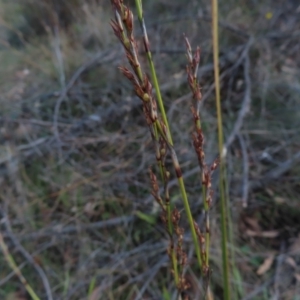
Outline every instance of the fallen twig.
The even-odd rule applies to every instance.
[[[68,234],[80,231],[82,231],[94,229],[100,229],[107,228],[120,225],[124,225],[134,221],[135,217],[136,216],[130,215],[132,216],[124,216],[102,221],[87,224],[77,225],[73,225],[65,226],[62,224],[57,225],[51,228],[43,229],[37,232],[35,232],[28,234],[23,235],[19,237],[21,240],[36,239],[44,237],[55,236],[63,234]]]
[[[46,293],[48,300],[53,300],[51,288],[47,277],[43,269],[37,264],[33,258],[21,244],[14,234],[11,228],[8,216],[5,213],[3,220],[4,225],[6,229],[7,233],[9,237],[12,241],[13,243],[19,251],[26,259],[35,269],[39,275],[43,283]]]

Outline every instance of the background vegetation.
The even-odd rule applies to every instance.
[[[93,0],[48,1],[44,0],[0,0],[0,140],[1,232],[8,249],[27,280],[41,299],[47,299],[45,279],[38,270],[43,269],[55,299],[175,299],[176,291],[169,270],[169,261],[166,251],[168,240],[159,217],[159,211],[151,196],[148,169],[155,161],[150,137],[144,123],[140,103],[127,80],[120,73],[116,67],[126,62],[124,54],[109,25],[112,14],[109,1]],[[299,93],[300,89],[300,7],[298,1],[262,0],[243,1],[220,1],[220,57],[223,122],[227,152],[232,238],[231,248],[235,259],[231,281],[237,299],[299,299],[300,207],[299,203],[300,149],[299,129],[300,121]],[[203,92],[202,123],[206,138],[206,155],[209,162],[218,154],[213,75],[211,26],[209,1],[149,0],[144,3],[145,17],[172,132],[195,218],[201,223],[203,213],[199,201],[201,190],[196,156],[191,145],[192,122],[189,106],[190,94],[185,73],[186,62],[183,32],[188,35],[192,45],[201,45],[202,53],[199,74]],[[222,299],[219,202],[216,192],[211,213],[211,244],[212,286],[216,299]],[[24,286],[0,256],[0,299],[28,299]],[[198,270],[192,267],[195,260],[191,247],[187,247],[190,264],[186,274],[192,285],[191,294],[199,293]],[[171,200],[180,210],[180,195],[173,176],[170,184]],[[187,234],[185,244],[192,245],[191,237]],[[142,36],[137,26],[137,35]]]

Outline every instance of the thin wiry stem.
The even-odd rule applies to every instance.
[[[7,262],[10,267],[15,273],[18,277],[33,300],[40,300],[40,299],[36,294],[23,275],[17,265],[10,253],[1,233],[0,234],[0,247]]]
[[[157,76],[156,71],[152,57],[152,54],[150,50],[150,45],[147,33],[145,22],[143,16],[142,0],[135,0],[136,5],[138,18],[142,29],[144,42],[144,46],[151,72],[151,77],[153,82],[157,97],[158,104],[162,118],[163,122],[167,129],[167,136],[172,146],[173,144],[172,137],[171,135],[167,117],[165,111],[163,102]],[[171,223],[171,209],[170,204],[171,203],[167,202],[167,217],[168,229],[171,235],[173,231],[173,227]],[[165,186],[166,183],[162,171],[161,172],[162,176],[161,176]],[[175,277],[177,277],[176,271],[175,269]],[[159,168],[161,169],[161,164]],[[174,260],[174,264],[176,265]]]
[[[12,241],[15,245],[17,248],[26,259],[35,269],[41,278],[42,281],[46,292],[47,298],[48,300],[52,300],[53,299],[50,284],[45,272],[44,271],[41,266],[38,265],[33,258],[26,250],[15,236],[12,230],[9,219],[7,214],[5,214],[4,221],[5,226],[8,233]]]
[[[220,90],[219,65],[219,53],[218,30],[218,0],[212,0],[212,24],[213,46],[214,68],[214,73],[215,91],[217,112],[218,134],[218,143],[220,158],[220,179],[219,183],[220,189],[221,211],[222,241],[223,280],[223,287],[224,291],[223,296],[224,300],[231,300],[230,294],[229,271],[228,251],[227,246],[228,237],[227,218],[227,200],[226,189],[225,185],[226,175],[225,160],[226,152],[224,151],[223,142],[222,115],[221,111]]]
[[[135,0],[136,4],[138,17],[143,34],[144,44],[145,50],[150,68],[152,78],[156,92],[159,107],[163,122],[164,122],[167,128],[168,135],[167,135],[170,141],[171,145],[173,145],[172,137],[170,131],[170,129],[167,117],[165,112],[163,100],[162,98],[157,76],[156,71],[152,57],[152,53],[151,53],[149,40],[143,15],[142,0]]]
[[[169,128],[169,124],[166,115],[162,98],[158,81],[150,49],[149,41],[143,16],[142,0],[136,0],[135,2],[137,7],[138,17],[142,28],[144,41],[144,45],[148,60],[155,89],[156,91],[158,103],[162,117],[163,122],[166,126],[167,130],[167,143],[170,150],[172,159],[176,174],[182,197],[184,206],[187,216],[190,228],[192,235],[198,262],[200,267],[202,266],[202,262],[200,250],[196,232],[194,225],[191,211],[186,192],[185,185],[183,179],[181,170],[176,154],[173,147],[173,142],[171,133]]]

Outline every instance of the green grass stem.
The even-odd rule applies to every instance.
[[[152,54],[150,50],[149,40],[148,37],[145,22],[143,16],[142,0],[135,0],[137,11],[139,21],[143,32],[145,47],[148,62],[150,67],[151,77],[153,82],[157,97],[158,104],[163,121],[167,128],[168,136],[171,145],[173,145],[173,142],[168,121],[166,114],[162,97],[158,80],[154,63],[152,58]]]
[[[40,300],[40,299],[36,294],[33,289],[29,284],[21,272],[13,258],[10,253],[1,233],[0,234],[0,246],[7,262],[10,267],[15,273],[18,277],[33,300]]]
[[[220,179],[219,183],[220,187],[221,217],[222,245],[222,250],[223,286],[224,291],[223,298],[225,300],[231,300],[230,294],[229,271],[229,262],[227,244],[228,239],[227,216],[227,208],[226,181],[226,175],[225,158],[223,138],[222,119],[221,107],[220,92],[219,64],[219,58],[218,23],[218,0],[212,0],[212,25],[213,47],[214,69],[215,94],[216,100],[217,113],[218,135],[218,143],[220,158]]]
[[[139,21],[142,28],[144,39],[144,44],[148,61],[150,67],[151,75],[156,93],[159,109],[162,116],[162,119],[167,129],[167,140],[171,149],[173,163],[176,171],[178,182],[181,193],[184,206],[187,216],[190,228],[192,235],[194,245],[199,266],[201,269],[202,264],[200,248],[199,244],[198,239],[194,225],[193,218],[190,207],[187,195],[185,186],[177,158],[173,148],[173,142],[167,117],[165,112],[163,100],[161,94],[155,67],[150,49],[149,39],[147,34],[145,22],[143,17],[142,0],[135,0],[138,16]],[[168,217],[171,216],[169,209],[168,211]]]

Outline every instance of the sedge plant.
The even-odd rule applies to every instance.
[[[114,33],[123,46],[130,68],[122,66],[118,68],[131,83],[136,94],[141,100],[145,120],[150,132],[154,147],[157,165],[159,170],[159,179],[151,168],[149,169],[152,192],[154,198],[161,208],[163,221],[170,240],[168,251],[171,263],[171,271],[174,277],[175,284],[180,294],[184,299],[188,299],[186,291],[190,286],[184,275],[184,270],[187,263],[187,256],[184,250],[183,239],[184,231],[180,225],[181,213],[175,208],[171,207],[168,184],[171,174],[165,163],[167,155],[171,159],[178,183],[185,212],[192,238],[199,268],[205,283],[204,288],[203,299],[209,298],[210,290],[210,284],[209,280],[211,271],[209,259],[210,245],[210,232],[209,211],[211,206],[213,193],[211,181],[212,174],[219,164],[219,159],[216,159],[210,166],[205,163],[204,138],[199,109],[199,103],[202,97],[197,77],[200,55],[200,48],[196,49],[194,54],[187,38],[185,38],[187,61],[187,80],[193,95],[191,105],[194,128],[192,136],[194,147],[200,168],[200,183],[202,187],[202,197],[204,205],[205,217],[204,226],[199,226],[193,218],[178,158],[174,146],[169,123],[166,115],[157,75],[152,56],[143,13],[142,0],[136,0],[137,16],[142,30],[144,50],[146,54],[151,74],[151,78],[147,76],[141,64],[134,32],[133,12],[125,5],[123,0],[111,0],[112,5],[115,16],[111,23]],[[160,183],[163,187],[164,192],[160,193]],[[154,85],[155,95],[152,90]]]

